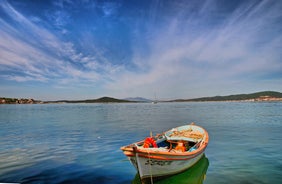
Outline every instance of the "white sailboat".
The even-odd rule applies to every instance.
[[[157,104],[158,102],[156,96],[156,92],[155,94],[155,98],[153,102],[152,100],[152,104]]]

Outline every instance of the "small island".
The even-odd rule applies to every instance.
[[[110,97],[100,97],[102,98],[95,99],[79,100],[67,100],[51,101],[46,101],[43,103],[127,103],[132,102],[132,101],[120,99],[118,99]]]

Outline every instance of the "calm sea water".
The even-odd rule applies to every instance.
[[[269,103],[209,102],[207,103],[171,103],[145,104],[64,104],[20,105],[0,105],[0,182],[43,183],[138,183],[135,170],[120,150],[121,146],[140,140],[148,136],[150,131],[157,133],[165,131],[171,128],[192,122],[204,127],[209,132],[210,141],[206,151],[206,157],[202,159],[200,163],[180,176],[175,177],[158,183],[192,183],[200,178],[205,184],[232,183],[282,183],[282,103]]]

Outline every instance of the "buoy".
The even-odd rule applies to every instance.
[[[157,145],[155,141],[152,137],[147,137],[144,142],[144,143],[143,147],[146,148],[150,148],[152,145],[152,147],[157,148]]]

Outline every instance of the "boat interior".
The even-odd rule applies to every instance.
[[[190,152],[196,150],[199,146],[200,141],[197,142],[185,140],[169,140],[163,135],[154,137],[153,138],[156,143],[156,146],[154,147],[153,144],[150,144],[149,147],[145,147],[147,148],[156,148],[169,151],[176,152],[174,151],[181,152]],[[140,148],[144,148],[145,142],[146,141],[142,141],[136,144]]]

